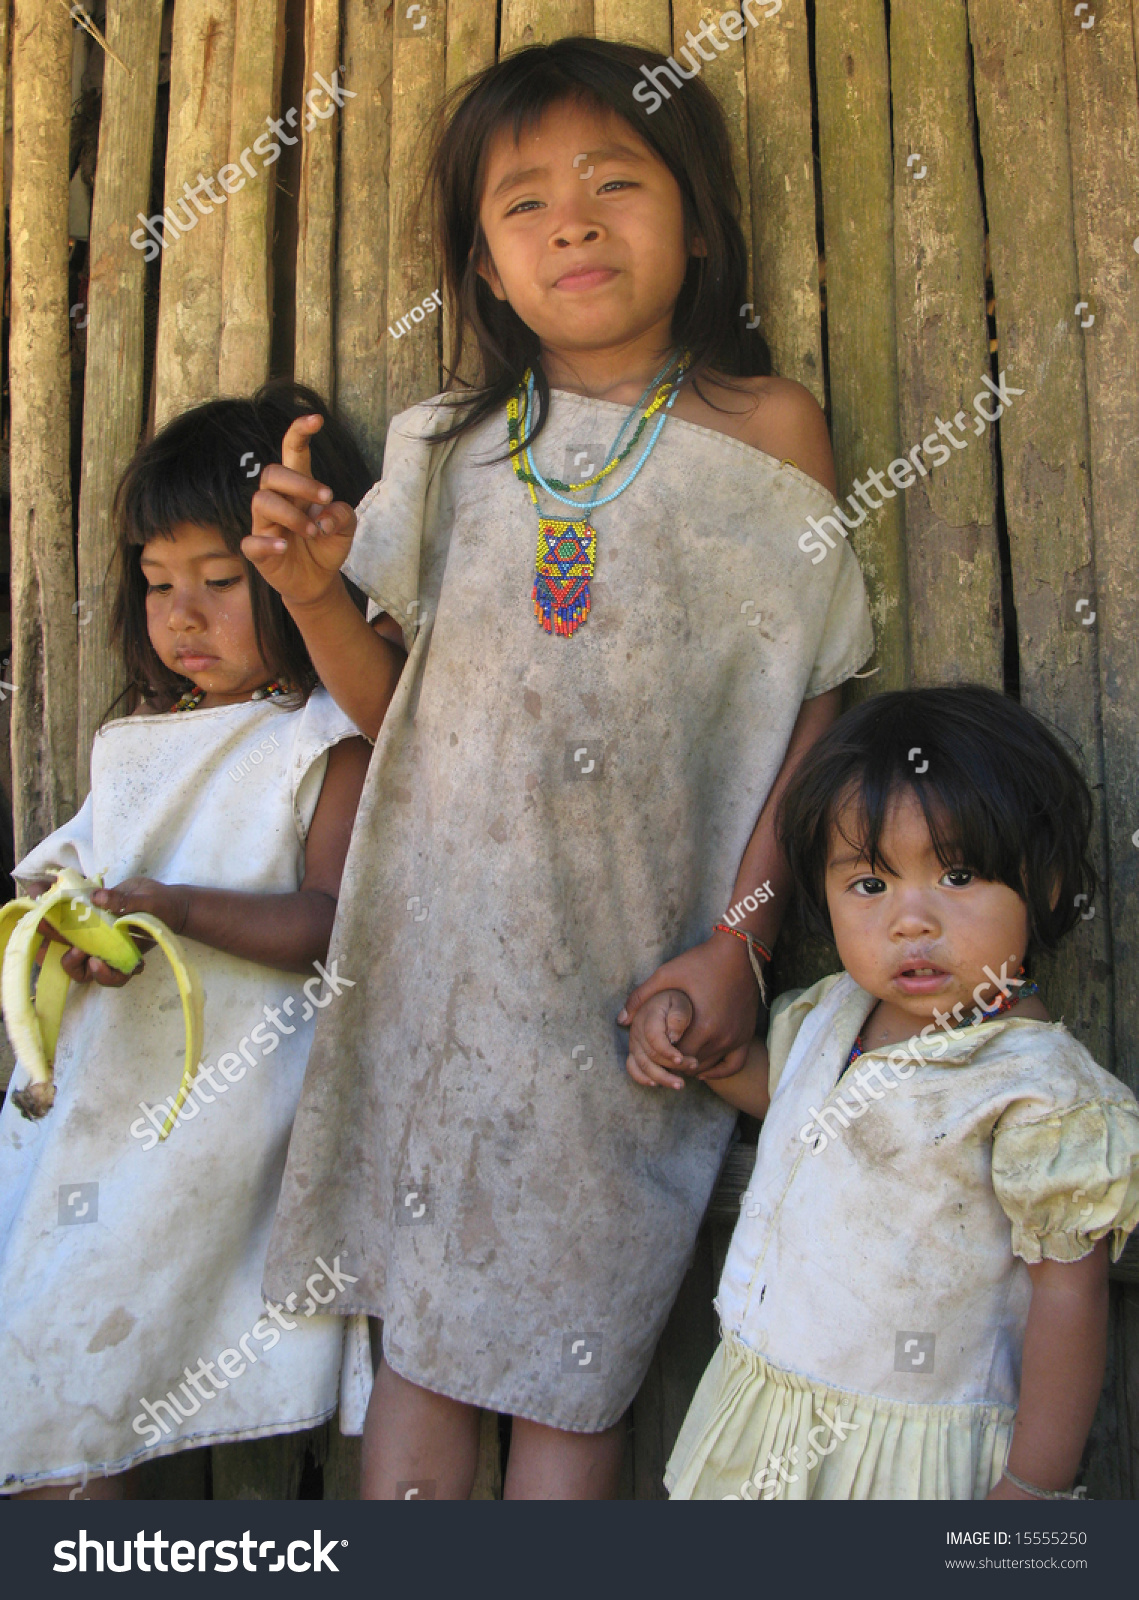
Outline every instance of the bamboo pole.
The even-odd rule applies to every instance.
[[[77,755],[77,794],[81,800],[87,794],[91,745],[99,723],[124,687],[121,660],[111,648],[108,633],[110,591],[107,580],[115,549],[110,513],[115,488],[138,443],[143,424],[145,259],[147,234],[137,224],[148,211],[163,0],[110,0],[106,21],[107,43],[130,67],[130,74],[109,57],[105,60],[98,154],[91,219],[87,349],[84,392],[84,443],[79,502],[79,675]]]
[[[338,73],[340,37],[339,0],[305,0],[305,109],[301,115],[303,134],[299,202],[295,313],[295,375],[329,398],[333,388],[333,302],[336,207],[336,152],[339,117],[328,94],[313,95],[317,73],[331,84]],[[342,86],[351,93],[351,86],[345,79]]]
[[[388,322],[397,326],[437,288],[429,216],[426,205],[419,203],[425,184],[426,157],[431,123],[444,89],[444,20],[438,5],[421,8],[396,6],[392,80],[399,85],[399,94],[393,98],[389,203]],[[400,336],[386,339],[388,417],[439,390],[438,313],[426,311],[420,319],[407,323]]]
[[[808,387],[820,404],[825,405],[808,43],[805,0],[784,0],[782,12],[749,31],[746,40],[753,249],[754,314],[761,317],[761,329],[771,350],[774,370]]]
[[[889,73],[883,0],[830,0],[816,9],[816,55],[827,292],[827,333],[830,367],[831,429],[840,494],[874,469],[884,473],[900,451],[896,354],[893,231],[893,180],[889,118]],[[909,681],[908,612],[903,508],[897,497],[866,513],[867,520],[850,536],[867,582],[877,642],[876,675],[860,688],[863,694],[901,687]],[[879,497],[868,487],[871,502]]]
[[[1090,783],[1100,782],[1101,765],[1095,630],[1082,625],[1075,601],[1094,593],[1085,384],[1075,307],[1079,294],[1069,169],[1069,120],[1064,91],[1061,21],[1054,6],[1011,11],[1001,0],[970,0],[969,15],[996,310],[998,373],[1025,394],[1014,397],[998,423],[1023,703],[1065,730],[1083,749]],[[1106,915],[1082,922],[1059,959],[1037,963],[1052,1014],[1063,1017],[1097,1058],[1110,1067],[1112,1046]],[[1102,826],[1098,819],[1093,851],[1101,869],[1104,861]]]
[[[671,49],[670,7],[667,0],[594,0],[594,30],[597,38],[644,44],[667,56]]]
[[[173,219],[163,247],[161,293],[157,338],[155,419],[159,428],[180,412],[217,395],[221,338],[225,219],[217,211],[234,198],[217,179],[229,153],[229,99],[232,86],[236,0],[177,0],[174,13],[170,87],[170,114],[165,173],[165,215]],[[294,143],[298,134],[283,127],[280,137]],[[178,225],[187,229],[179,238]]]
[[[387,314],[389,242],[389,166],[392,107],[393,8],[383,0],[343,0],[345,82],[355,91],[341,112],[336,325],[336,401],[353,428],[378,479],[386,436]]]
[[[700,69],[701,80],[719,101],[728,130],[733,170],[740,196],[741,207],[739,217],[748,252],[748,283],[752,282],[752,210],[748,150],[748,106],[744,39],[733,40],[711,25],[718,24],[719,7],[702,4],[697,0],[672,0],[673,56],[679,56],[681,67],[690,72],[694,66]],[[741,17],[739,26],[746,34],[746,25]]]
[[[12,683],[12,740],[13,796],[17,858],[75,812],[77,801],[75,774],[77,645],[73,599],[75,592],[69,459],[68,171],[71,94],[72,23],[58,0],[15,0],[12,34],[13,149],[11,209],[11,318],[9,372],[11,399],[11,509]]]
[[[1139,1089],[1139,712],[1139,681],[1139,505],[1139,258],[1132,243],[1139,231],[1139,98],[1132,33],[1122,8],[1100,7],[1093,27],[1084,29],[1076,16],[1064,14],[1064,53],[1071,128],[1071,173],[1080,300],[1089,303],[1079,317],[1088,398],[1095,575],[1090,583],[1081,572],[1079,597],[1089,600],[1080,617],[1073,608],[1080,602],[1068,593],[1065,622],[1071,629],[1098,643],[1108,836],[1109,904],[1114,973],[1115,1073]],[[1089,609],[1095,608],[1095,627],[1088,624]]]
[[[502,0],[499,53],[500,57],[525,46],[548,43],[565,36],[576,35],[592,35],[594,25],[593,0]]]
[[[235,171],[226,175],[236,185],[240,176],[245,180],[240,200],[226,205],[218,384],[221,395],[243,395],[255,389],[269,375],[272,313],[272,247],[276,186],[274,164],[265,167],[265,157],[253,150],[254,142],[266,134],[270,120],[278,115],[281,71],[285,41],[284,22],[285,0],[236,0],[235,28],[240,47],[234,51],[228,162]],[[263,141],[262,148],[267,155],[271,146]]]
[[[954,679],[1003,687],[1003,644],[995,498],[994,427],[974,410],[974,395],[989,413],[992,397],[980,380],[990,370],[985,298],[984,231],[969,90],[969,51],[965,0],[893,0],[890,37],[895,179],[894,197],[898,356],[902,440],[911,453],[887,486],[904,496],[911,650],[914,681],[929,684]],[[937,419],[956,419],[964,439],[950,447],[934,431]],[[934,467],[920,447],[930,434],[950,459]]]

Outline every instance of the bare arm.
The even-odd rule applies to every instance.
[[[371,754],[367,741],[352,737],[330,750],[327,770],[306,843],[304,879],[294,893],[256,893],[159,882],[139,877],[92,894],[94,903],[118,916],[127,911],[148,911],[160,917],[174,931],[219,950],[286,971],[307,971],[327,954],[342,872],[355,814]],[[61,963],[77,982],[94,979],[107,986],[120,986],[129,979],[73,948]]]
[[[1084,1259],[1070,1264],[1046,1260],[1028,1268],[1032,1281],[1032,1296],[1024,1342],[1019,1403],[1007,1465],[1017,1476],[1042,1489],[1065,1490],[1073,1483],[1098,1401],[1105,1365],[1108,1294],[1108,1241],[1105,1237]],[[1033,1499],[1003,1478],[987,1497],[991,1499]]]

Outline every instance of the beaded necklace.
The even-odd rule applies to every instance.
[[[536,617],[545,631],[569,638],[590,614],[590,581],[594,575],[597,534],[589,519],[596,507],[610,503],[623,493],[640,473],[653,450],[679,392],[679,382],[691,359],[688,352],[670,357],[623,422],[602,469],[576,485],[542,477],[534,460],[531,445],[522,443],[522,423],[533,413],[534,371],[528,368],[517,393],[507,403],[507,422],[512,464],[516,475],[526,485],[538,515],[538,539],[532,600]],[[619,488],[599,499],[595,492],[584,506],[568,496],[596,487],[632,453],[652,416],[662,413],[635,467]],[[542,516],[536,485],[559,502],[585,513],[574,520]],[[648,399],[630,442],[618,454],[618,448],[633,418]]]
[[[207,690],[199,686],[195,686],[183,694],[176,703],[169,708],[169,713],[177,713],[196,709],[204,698]],[[252,692],[251,698],[255,701],[267,699],[278,699],[290,693],[290,687],[285,680],[274,680],[270,683]]]
[[[1001,995],[997,1004],[987,1011],[981,1019],[967,1018],[952,1024],[955,1029],[977,1026],[981,1022],[993,1020],[1010,1009],[1022,999],[1039,994],[1039,987],[1033,980],[1022,984],[1017,992],[1008,992]],[[864,1050],[861,1033],[852,1047],[844,1072],[863,1054]]]

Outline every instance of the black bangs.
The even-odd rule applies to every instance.
[[[305,700],[319,681],[301,635],[279,595],[240,552],[241,541],[252,531],[252,501],[265,465],[280,462],[283,436],[295,418],[315,413],[324,417],[323,427],[309,440],[313,476],[333,489],[334,499],[358,505],[376,478],[347,426],[311,387],[284,378],[268,381],[252,397],[218,399],[201,404],[176,417],[137,449],[117,488],[111,512],[116,541],[117,579],[110,634],[122,653],[128,686],[106,714],[110,715],[124,697],[172,703],[190,684],[164,666],[151,645],[146,618],[146,582],[139,559],[146,541],[170,536],[183,523],[219,529],[227,548],[241,559],[248,582],[256,642],[271,672],[294,686],[298,700]],[[354,592],[353,598],[363,610],[363,597]]]
[[[945,867],[965,866],[986,880],[1007,884],[1026,902],[1032,951],[1051,950],[1075,924],[1097,883],[1088,848],[1093,811],[1090,790],[1072,757],[1046,724],[1012,699],[980,685],[891,692],[871,699],[842,716],[811,749],[783,795],[777,825],[811,927],[830,937],[824,882],[833,834],[844,816],[843,839],[866,856],[869,868],[892,868],[882,844],[891,806],[902,792],[913,792],[921,805],[938,858]]]
[[[708,253],[691,259],[673,317],[673,341],[693,354],[684,382],[694,382],[712,369],[730,376],[771,374],[768,345],[739,313],[746,300],[747,248],[738,219],[740,206],[727,130],[717,100],[698,78],[685,84],[650,113],[643,103],[647,79],[641,70],[665,66],[666,58],[647,48],[582,37],[570,37],[514,52],[453,91],[443,105],[432,149],[429,192],[434,206],[436,243],[453,316],[448,368],[458,419],[439,439],[458,436],[503,406],[528,366],[534,366],[538,417],[528,437],[537,438],[548,412],[549,387],[539,363],[539,341],[506,302],[497,300],[476,270],[486,247],[479,220],[487,151],[496,133],[510,127],[516,140],[553,105],[575,100],[621,117],[670,170],[682,194],[687,238],[701,237]],[[464,346],[472,337],[478,348],[479,370],[472,389],[454,378],[464,367]]]

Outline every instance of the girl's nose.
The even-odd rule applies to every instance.
[[[552,235],[552,242],[555,248],[575,247],[585,243],[596,242],[602,238],[602,229],[596,222],[581,218],[574,218],[562,216]]]
[[[922,892],[901,897],[896,907],[892,928],[893,936],[904,939],[913,939],[938,934],[940,927],[933,904]]]
[[[203,614],[193,595],[188,592],[182,593],[176,592],[172,595],[168,616],[168,628],[174,632],[193,631],[200,631],[205,625]]]

